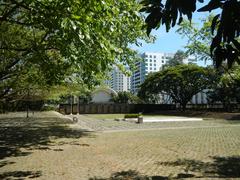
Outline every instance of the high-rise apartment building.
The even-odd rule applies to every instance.
[[[155,52],[157,53],[150,52],[146,52],[141,55],[143,61],[135,63],[136,69],[133,73],[132,77],[131,78],[131,90],[133,93],[137,93],[138,90],[140,85],[144,82],[145,78],[148,74],[152,72],[156,72],[161,70],[163,66],[169,59],[173,58],[174,54],[175,53],[161,53]],[[186,60],[184,60],[184,64]]]
[[[109,86],[111,88],[117,92],[126,91],[130,91],[130,77],[126,76],[120,69],[119,71],[119,68],[115,66],[110,73],[110,79],[105,81],[105,84]]]

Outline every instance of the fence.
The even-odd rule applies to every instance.
[[[218,111],[222,112],[229,111],[239,111],[240,109],[240,104],[232,103],[230,104],[226,107],[225,108],[223,104],[187,104],[186,109],[191,110],[197,110],[202,111],[200,110],[214,111]]]
[[[73,104],[72,106],[69,104],[60,104],[59,108],[59,112],[63,114],[70,114],[70,113],[74,114],[78,113],[83,114],[94,114],[121,113],[137,113],[141,112],[146,113],[152,113],[157,111],[170,110],[175,110],[176,108],[176,106],[172,104],[79,104],[79,107],[77,104]]]
[[[79,107],[76,103],[71,106],[70,104],[60,104],[59,108],[59,112],[63,114],[69,114],[73,113],[74,114],[78,113],[83,114],[93,114],[122,113],[137,113],[141,112],[146,113],[152,113],[164,111],[169,110],[175,110],[177,109],[175,104],[80,104]],[[222,112],[231,111],[239,111],[240,109],[240,104],[231,104],[227,109],[221,104],[188,104],[186,108],[187,110],[202,111],[218,111]]]

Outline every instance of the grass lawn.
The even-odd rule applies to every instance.
[[[219,121],[215,122],[205,121],[204,127],[198,124],[192,124],[187,128],[189,122],[185,122],[181,129],[177,124],[170,123],[171,127],[176,127],[171,129],[124,131],[120,132],[116,131],[96,132],[87,132],[79,127],[79,124],[72,124],[69,120],[60,118],[51,112],[43,114],[35,114],[34,117],[27,119],[18,114],[6,116],[0,116],[0,179],[26,179],[30,178],[43,179],[77,179],[75,180],[84,179],[106,180],[119,179],[172,179],[193,178],[204,179],[228,179],[235,178],[240,179],[240,127],[239,123],[223,123]],[[167,126],[165,122],[158,126]],[[132,124],[137,127],[142,125]],[[83,121],[86,125],[89,121]]]

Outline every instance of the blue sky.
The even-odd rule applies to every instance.
[[[178,27],[177,24],[173,29],[172,27],[168,33],[167,33],[165,29],[165,26],[161,26],[158,30],[154,30],[150,33],[155,36],[156,36],[156,41],[153,43],[143,43],[141,47],[133,46],[132,47],[132,48],[137,50],[141,53],[146,51],[168,52],[175,52],[178,50],[184,50],[184,45],[185,47],[187,43],[187,39],[182,37],[182,36],[177,33],[176,32],[176,31]],[[198,23],[200,18],[203,18],[207,16],[209,14],[207,13],[201,13],[195,12],[193,15],[193,22],[197,22]]]
[[[134,46],[136,45],[130,46],[134,49],[141,53],[148,51],[153,52],[165,52],[174,53],[178,50],[185,50],[184,47],[185,46],[187,45],[187,39],[182,37],[182,36],[177,33],[176,32],[176,31],[178,27],[176,24],[176,27],[173,28],[167,33],[165,29],[165,26],[161,26],[158,30],[153,30],[151,33],[151,34],[156,36],[156,41],[153,43],[146,43],[144,41],[141,47]],[[208,16],[210,14],[207,12],[195,12],[193,15],[193,22],[201,23],[199,21],[200,18],[204,18]],[[208,3],[200,4],[198,2],[197,9],[203,6]],[[199,62],[199,65],[204,65],[204,62]]]

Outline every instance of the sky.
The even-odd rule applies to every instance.
[[[159,52],[174,53],[178,50],[183,50],[183,51],[187,50],[184,48],[187,44],[187,39],[176,33],[178,26],[176,25],[173,29],[172,27],[168,33],[167,34],[165,27],[166,26],[161,26],[158,30],[154,30],[150,33],[156,37],[156,39],[154,43],[147,43],[143,42],[141,47],[138,47],[134,45],[131,45],[131,49],[132,48],[136,50],[140,53],[147,52],[145,51],[152,52]],[[208,16],[210,14],[207,12],[196,12],[194,13],[193,14],[193,20],[191,20],[195,23],[199,23],[200,26],[200,18],[204,18]],[[197,6],[197,10],[198,9],[208,3],[200,4],[198,2]],[[204,66],[210,64],[208,61],[206,65],[205,62],[200,62],[197,64]],[[209,1],[204,1],[207,2]]]
[[[177,51],[178,50],[184,50],[184,45],[185,47],[187,43],[187,39],[183,37],[177,33],[176,32],[179,26],[177,25],[173,28],[171,28],[169,32],[166,32],[165,26],[163,25],[157,30],[152,30],[151,35],[153,35],[156,37],[156,41],[153,43],[145,43],[144,41],[141,47],[139,47],[132,45],[131,47],[134,49],[139,51],[140,53],[148,51],[155,52],[166,52],[173,53]],[[191,20],[195,23],[198,23],[200,26],[200,22],[199,19],[201,18],[205,18],[210,13],[195,12],[193,15],[193,20]]]

